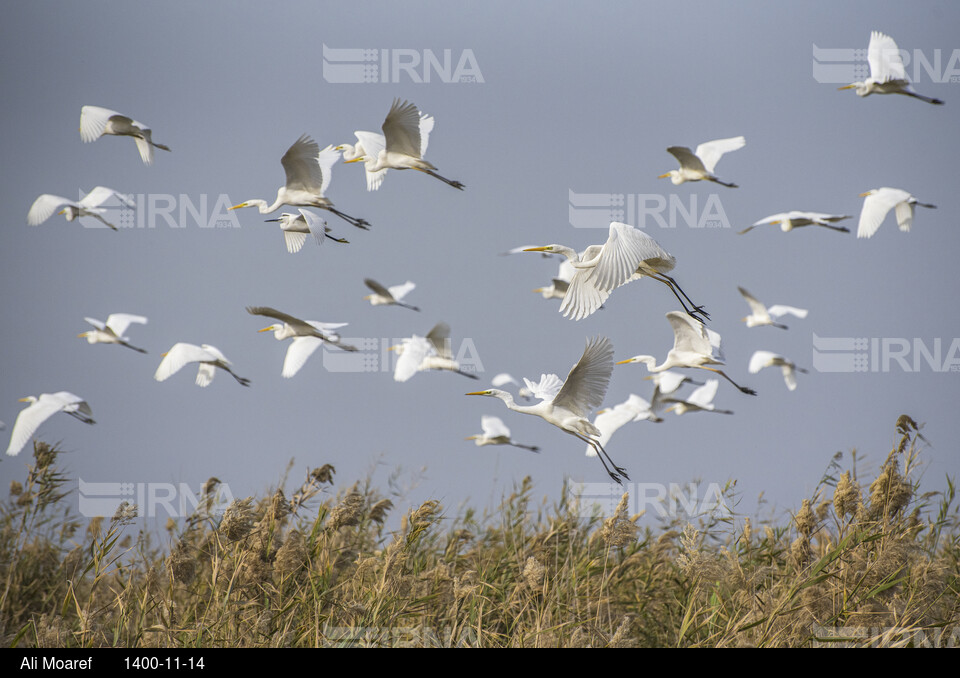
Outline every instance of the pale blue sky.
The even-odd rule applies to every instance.
[[[888,453],[901,412],[926,423],[925,489],[941,489],[958,470],[960,372],[937,372],[921,360],[917,369],[832,374],[813,369],[813,336],[906,339],[947,350],[960,334],[957,307],[956,159],[960,82],[939,82],[959,49],[960,8],[954,3],[481,3],[204,3],[34,2],[9,5],[2,28],[3,200],[7,223],[0,233],[4,316],[0,332],[0,418],[11,428],[23,396],[68,389],[88,399],[99,424],[91,428],[59,415],[39,429],[42,440],[62,441],[70,474],[89,482],[199,483],[216,474],[236,496],[264,493],[295,456],[291,487],[308,467],[333,463],[339,488],[372,472],[382,489],[400,468],[401,507],[428,499],[486,507],[530,474],[537,496],[558,497],[563,481],[607,482],[601,467],[575,439],[533,418],[511,413],[495,400],[463,397],[501,371],[534,378],[547,371],[565,377],[590,335],[610,336],[618,361],[642,352],[664,357],[673,340],[664,314],[677,306],[663,286],[645,280],[614,292],[605,310],[576,323],[529,290],[548,283],[557,265],[534,255],[496,256],[512,246],[561,243],[580,248],[605,240],[606,232],[570,226],[570,191],[720,206],[726,223],[717,229],[647,224],[645,229],[678,259],[674,277],[713,314],[710,327],[723,335],[730,374],[760,392],[754,399],[722,383],[715,403],[736,416],[696,414],[623,428],[608,447],[636,484],[738,482],[742,512],[753,513],[758,494],[783,511],[810,494],[836,451],[859,450],[858,471],[868,478]],[[287,254],[277,228],[251,209],[234,213],[240,228],[201,228],[189,211],[177,230],[154,217],[168,198],[179,208],[273,197],[284,176],[279,157],[304,132],[323,145],[351,142],[356,129],[377,130],[394,97],[408,98],[437,119],[427,156],[444,175],[467,184],[463,193],[421,174],[392,172],[379,192],[367,193],[359,166],[337,164],[328,195],[339,208],[374,224],[364,233],[331,215],[328,224],[351,243]],[[286,345],[256,331],[269,323],[244,313],[247,305],[269,305],[308,319],[349,322],[342,335],[383,345],[447,321],[456,347],[469,340],[484,368],[478,383],[450,373],[425,373],[399,385],[389,372],[334,372],[318,352],[293,380],[279,377]],[[947,101],[942,108],[897,96],[860,98],[814,78],[813,47],[865,49],[872,29],[889,33],[908,54],[941,55],[940,79],[920,70],[916,90]],[[469,49],[484,83],[414,82],[402,72],[390,83],[334,84],[323,77],[322,46],[461,56]],[[863,191],[882,186],[900,187],[940,209],[918,211],[912,233],[900,233],[890,218],[870,241],[819,229],[736,231],[770,214],[794,209],[850,214],[854,231]],[[26,225],[27,210],[41,192],[71,196],[100,184],[143,197],[142,229],[83,229],[56,216],[35,229]],[[217,345],[253,385],[246,390],[222,373],[207,390],[195,387],[191,368],[160,384],[151,379],[162,353],[177,341]],[[77,129],[84,104],[110,107],[152,126],[155,140],[173,148],[145,167],[129,138],[82,144]],[[723,157],[716,172],[739,189],[656,179],[676,164],[665,147],[744,134],[747,147]],[[82,342],[83,319],[120,311],[147,315],[150,323],[128,333],[149,355]],[[789,319],[790,330],[744,327],[740,284],[765,301],[810,308],[807,320]],[[781,352],[812,371],[789,393],[776,371],[747,375],[747,361],[756,348]],[[521,441],[541,446],[541,454],[469,444],[483,414],[498,414]],[[365,276],[390,284],[417,282],[409,300],[423,312],[368,306]],[[606,404],[651,394],[643,366],[616,367]],[[0,481],[20,478],[29,455],[0,462]]]

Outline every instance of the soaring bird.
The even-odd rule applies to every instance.
[[[695,317],[710,318],[703,308],[693,303],[672,277],[667,275],[675,266],[676,258],[667,252],[652,238],[633,226],[618,222],[611,222],[607,241],[602,245],[591,245],[580,254],[570,247],[557,244],[528,248],[524,251],[548,252],[562,255],[569,261],[575,271],[569,282],[559,310],[566,316],[578,321],[592,314],[602,306],[613,290],[625,284],[643,277],[649,277],[666,285],[673,293],[686,311]]]
[[[796,211],[790,211],[769,216],[738,232],[741,236],[759,225],[780,225],[782,232],[787,232],[800,227],[814,225],[841,232],[849,232],[848,228],[840,226],[833,226],[834,223],[851,218],[847,215],[834,215],[823,213]]]
[[[104,135],[130,136],[134,138],[140,155],[143,162],[148,165],[152,164],[154,155],[153,147],[170,152],[170,148],[165,145],[153,142],[151,129],[140,123],[115,111],[100,107],[87,105],[82,107],[81,111],[80,130],[81,138],[84,143],[92,142]]]
[[[369,174],[388,169],[415,169],[436,178],[453,187],[462,190],[466,187],[462,182],[448,179],[438,174],[435,166],[423,158],[427,144],[427,138],[433,127],[433,118],[420,112],[416,105],[398,98],[394,102],[382,125],[383,137],[382,147],[372,138],[363,139],[364,155],[357,156],[354,148],[354,158],[346,162],[355,162],[364,161],[369,183]],[[368,162],[369,157],[376,160],[372,163]],[[427,123],[423,123],[425,118],[429,119]]]
[[[380,305],[394,305],[416,311],[420,310],[419,308],[405,303],[401,301],[404,297],[416,287],[415,283],[408,281],[402,284],[393,286],[387,288],[376,281],[367,277],[364,282],[367,287],[373,291],[373,294],[365,296],[364,299],[370,301],[371,305],[375,306]]]
[[[481,417],[481,423],[482,433],[467,437],[466,440],[474,440],[477,446],[498,445],[508,445],[535,452],[539,452],[539,447],[521,444],[513,441],[509,429],[499,417],[486,415]]]
[[[751,310],[751,315],[741,318],[748,328],[769,325],[782,329],[787,329],[786,325],[775,322],[775,319],[787,314],[803,319],[808,315],[808,310],[784,305],[775,305],[767,307],[742,287],[737,288],[748,304]]]
[[[215,375],[216,368],[222,369],[235,378],[237,382],[244,386],[249,386],[250,380],[237,375],[231,368],[232,364],[218,348],[205,344],[198,346],[192,344],[180,342],[173,345],[170,350],[163,354],[163,358],[154,375],[155,380],[162,381],[167,379],[189,363],[200,363],[196,379],[196,384],[201,387],[206,387],[211,383]]]
[[[614,433],[628,423],[648,420],[657,423],[664,421],[655,412],[650,402],[632,393],[627,400],[611,408],[602,409],[597,412],[593,422],[596,427],[601,432],[597,442],[603,447],[607,446]],[[596,449],[591,445],[587,445],[585,452],[586,456],[590,457],[597,456]]]
[[[147,351],[130,344],[124,334],[131,323],[147,324],[147,317],[123,313],[113,313],[108,316],[105,323],[93,318],[85,317],[84,320],[96,329],[77,334],[77,338],[86,338],[89,344],[103,343],[118,344],[141,353],[146,353]]]
[[[543,374],[539,383],[524,380],[541,402],[530,406],[517,405],[511,393],[498,389],[490,389],[466,394],[500,398],[507,408],[520,413],[537,416],[591,446],[597,453],[607,473],[612,479],[621,484],[623,479],[630,480],[625,470],[614,463],[599,440],[603,432],[588,419],[590,412],[600,406],[605,396],[613,369],[613,346],[606,337],[597,337],[588,341],[582,356],[570,371],[565,381],[560,381],[556,374]]]
[[[778,354],[763,350],[758,350],[752,356],[749,363],[748,370],[751,374],[758,373],[761,369],[771,366],[777,366],[781,367],[784,380],[788,389],[794,391],[797,387],[795,372],[807,373],[807,370],[798,367],[791,361]]]
[[[703,143],[698,146],[695,152],[686,147],[672,146],[667,148],[667,152],[674,156],[680,164],[680,170],[671,170],[657,177],[664,178],[669,177],[674,185],[678,185],[688,181],[694,181],[707,180],[727,187],[736,188],[736,184],[723,182],[713,174],[716,165],[721,157],[726,153],[740,149],[746,144],[743,136],[721,139]]]
[[[723,414],[733,414],[733,411],[716,409],[712,402],[719,387],[719,379],[708,379],[705,384],[696,389],[685,399],[676,397],[670,398],[663,398],[662,403],[671,405],[665,409],[666,412],[673,411],[677,416],[689,412],[706,411]]]
[[[289,253],[298,253],[303,246],[309,233],[314,237],[318,245],[322,245],[325,239],[330,239],[336,242],[345,244],[350,241],[329,235],[330,229],[324,220],[311,211],[300,208],[298,210],[299,214],[283,213],[278,218],[268,219],[264,222],[279,222],[284,236],[285,243]]]
[[[36,226],[46,221],[58,209],[68,222],[84,217],[91,217],[97,219],[112,230],[118,230],[116,226],[109,222],[102,216],[106,211],[101,205],[111,198],[115,198],[126,207],[133,208],[134,204],[130,197],[108,188],[101,186],[97,186],[82,198],[76,201],[50,194],[42,194],[33,203],[28,213],[27,222],[29,226]]]
[[[660,365],[656,365],[656,359],[649,355],[638,355],[616,364],[645,363],[650,372],[661,372],[674,367],[681,368],[699,368],[721,375],[742,392],[751,395],[757,395],[754,390],[744,386],[740,386],[721,370],[710,365],[724,365],[721,347],[721,339],[719,334],[706,328],[700,323],[686,314],[676,311],[672,311],[665,314],[674,332],[674,346],[670,349],[664,362]]]
[[[370,224],[366,220],[353,217],[341,212],[333,206],[333,202],[324,195],[330,184],[332,168],[341,154],[330,145],[321,151],[318,144],[307,135],[303,135],[286,151],[281,160],[286,176],[286,183],[278,189],[276,201],[270,205],[264,199],[251,199],[229,208],[257,207],[260,214],[270,214],[284,205],[296,207],[314,207],[332,212],[349,223],[359,228],[367,229]]]
[[[855,89],[857,96],[864,97],[874,94],[899,94],[909,96],[931,104],[942,105],[943,101],[921,95],[914,91],[911,86],[905,70],[899,50],[893,38],[878,31],[872,31],[867,54],[870,76],[864,81],[860,81],[838,88],[840,90]]]
[[[401,344],[390,348],[399,354],[395,367],[394,376],[395,381],[405,382],[418,372],[431,370],[450,371],[474,379],[479,379],[477,375],[463,370],[460,364],[453,356],[450,343],[450,327],[446,322],[440,322],[435,325],[425,337],[415,336],[403,340]]]
[[[247,307],[247,313],[273,318],[280,321],[258,331],[261,332],[273,331],[277,340],[293,339],[287,351],[281,373],[283,377],[290,378],[297,373],[316,349],[325,342],[347,351],[357,351],[356,347],[340,343],[339,336],[332,331],[348,325],[345,323],[325,323],[309,320],[303,320],[269,307]]]
[[[909,232],[913,219],[916,205],[935,210],[935,205],[919,202],[909,193],[901,189],[883,187],[865,192],[859,195],[865,198],[861,211],[857,234],[857,238],[870,238],[877,231],[890,209],[894,209],[899,229],[904,232]]]
[[[374,170],[370,169],[377,164],[380,152],[386,149],[387,142],[386,137],[382,134],[366,131],[354,131],[358,142],[354,145],[345,144],[335,147],[343,153],[344,162],[350,163],[364,161],[367,189],[369,191],[378,190],[385,177],[388,167],[384,167]],[[419,124],[419,157],[422,158],[426,153],[430,133],[434,126],[434,120],[432,116],[420,113]]]
[[[84,399],[67,391],[62,391],[55,393],[43,393],[39,397],[31,396],[21,398],[19,402],[27,402],[31,404],[20,412],[14,424],[9,445],[5,453],[13,457],[19,453],[43,422],[58,412],[64,412],[87,424],[94,424],[91,409]]]

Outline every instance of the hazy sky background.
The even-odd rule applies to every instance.
[[[813,369],[813,336],[905,339],[932,348],[941,341],[941,367],[960,332],[955,261],[960,244],[956,218],[959,86],[920,70],[914,87],[947,103],[939,107],[900,96],[860,97],[814,78],[813,47],[866,49],[872,29],[888,33],[909,53],[941,58],[941,75],[959,49],[960,5],[948,2],[750,3],[227,3],[30,2],[9,4],[0,30],[5,226],[0,232],[4,322],[0,327],[0,416],[8,437],[24,396],[67,389],[88,399],[98,424],[90,428],[59,414],[40,427],[39,438],[64,445],[70,476],[92,482],[199,484],[217,475],[237,497],[268,492],[295,457],[287,490],[297,487],[307,468],[333,463],[339,490],[371,473],[374,486],[399,493],[397,514],[426,499],[439,499],[453,516],[458,506],[490,507],[529,474],[537,497],[558,498],[564,481],[608,482],[600,464],[583,456],[583,444],[540,420],[507,411],[498,400],[464,397],[502,371],[533,378],[550,371],[564,378],[591,335],[608,335],[620,360],[645,352],[664,359],[673,338],[664,314],[677,306],[664,286],[644,280],[615,291],[604,310],[576,323],[530,290],[549,283],[558,263],[535,255],[497,256],[513,246],[562,243],[579,249],[606,240],[606,231],[571,227],[569,193],[612,193],[721,208],[721,228],[691,228],[680,214],[661,213],[674,228],[638,223],[678,260],[673,276],[713,316],[709,326],[723,336],[729,374],[760,392],[755,399],[722,382],[715,403],[736,415],[690,414],[621,429],[607,448],[636,484],[737,482],[738,514],[754,514],[762,492],[767,513],[789,511],[814,490],[835,452],[858,449],[857,471],[868,483],[895,441],[894,422],[903,412],[926,424],[924,490],[940,490],[960,471],[960,371],[938,372],[921,359],[915,371],[873,363],[877,372],[826,372]],[[339,209],[372,222],[366,233],[328,214],[334,233],[351,241],[288,254],[278,227],[250,208],[228,213],[240,227],[203,228],[222,208],[257,196],[272,202],[284,177],[279,157],[304,132],[322,145],[354,142],[353,130],[378,130],[395,96],[411,100],[437,120],[427,155],[443,175],[467,184],[462,193],[418,172],[389,172],[380,192],[367,193],[360,166],[337,164],[328,194]],[[390,371],[338,372],[335,352],[318,351],[292,380],[279,376],[287,345],[258,330],[271,322],[244,312],[247,305],[269,305],[306,319],[351,323],[341,334],[383,347],[446,320],[457,352],[467,339],[484,369],[477,382],[449,373],[423,373],[397,384]],[[323,47],[352,48],[472,56],[484,82],[414,82],[404,73],[389,72],[393,83],[331,83],[323,76]],[[898,232],[892,214],[870,241],[822,229],[736,231],[770,214],[796,209],[853,215],[845,224],[855,232],[862,192],[882,186],[901,187],[939,210],[918,210],[911,233]],[[140,197],[139,228],[89,229],[56,215],[37,228],[26,226],[26,213],[42,192],[74,197],[98,184]],[[245,389],[221,372],[206,390],[194,386],[195,366],[159,384],[152,377],[162,354],[178,341],[215,344],[253,384]],[[656,179],[677,165],[665,147],[745,135],[746,147],[722,158],[716,173],[740,189]],[[131,139],[108,137],[83,145],[78,132],[81,105],[114,108],[152,127],[154,140],[172,147],[144,166]],[[77,339],[86,315],[104,320],[112,311],[144,314],[150,321],[127,332],[149,355]],[[810,308],[807,320],[788,318],[789,331],[744,327],[740,284],[764,301]],[[467,443],[484,414],[500,415],[520,442],[540,445],[542,453]],[[779,351],[810,371],[790,393],[777,370],[748,375],[747,362],[755,349]],[[418,286],[407,299],[423,311],[369,306],[364,277],[390,285],[412,279]],[[605,404],[652,392],[643,365],[616,366]],[[29,449],[0,463],[0,482],[22,479]],[[178,229],[157,213],[170,199]]]

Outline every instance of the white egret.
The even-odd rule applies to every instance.
[[[669,177],[674,185],[678,185],[688,181],[694,181],[707,180],[727,187],[736,188],[736,184],[723,182],[713,174],[716,165],[721,157],[726,153],[740,149],[746,144],[743,136],[721,139],[703,143],[698,146],[695,152],[691,152],[689,148],[685,147],[674,146],[667,148],[667,152],[674,156],[680,164],[680,169],[668,171],[657,178],[665,178]]]
[[[780,355],[768,351],[758,350],[752,356],[749,363],[748,370],[751,374],[755,374],[765,367],[773,366],[777,366],[781,367],[784,380],[788,389],[794,391],[797,387],[795,372],[807,373],[807,370],[798,367],[792,362]]]
[[[381,151],[385,150],[387,142],[384,135],[367,131],[354,131],[358,142],[354,145],[345,144],[335,147],[341,151],[345,162],[364,162],[367,187],[368,191],[378,190],[385,177],[388,167],[383,167],[375,170],[370,169],[376,165]],[[429,135],[434,125],[434,120],[432,116],[420,113],[419,126],[419,157],[423,158],[426,153],[429,141]]]
[[[131,323],[147,324],[147,317],[123,313],[113,313],[108,316],[105,323],[93,318],[85,317],[84,320],[96,329],[77,334],[77,338],[86,338],[89,344],[103,343],[118,344],[141,353],[148,353],[144,349],[131,345],[128,338],[123,335]]]
[[[486,415],[481,417],[481,423],[482,433],[467,437],[466,440],[474,440],[476,446],[499,445],[508,445],[535,452],[539,452],[539,447],[522,444],[512,441],[510,430],[499,417]]]
[[[608,444],[614,433],[628,423],[647,420],[657,423],[664,421],[656,413],[649,402],[637,395],[631,394],[627,400],[613,407],[600,410],[596,413],[593,423],[600,432],[597,442],[605,448]],[[591,445],[587,445],[585,452],[586,456],[590,457],[597,456],[597,450]]]
[[[871,94],[899,94],[909,96],[936,105],[943,105],[943,101],[918,94],[912,89],[898,48],[893,38],[878,31],[872,31],[867,52],[867,59],[871,75],[864,81],[860,81],[838,88],[839,90],[854,89],[859,97],[865,97]]]
[[[662,403],[672,403],[665,411],[672,411],[677,415],[682,415],[688,412],[704,411],[732,415],[733,411],[716,409],[712,402],[719,387],[719,379],[708,379],[705,384],[691,392],[687,399],[677,398],[663,398]]]
[[[260,332],[273,331],[276,339],[281,341],[289,338],[293,338],[285,356],[281,374],[285,378],[293,377],[320,345],[326,342],[343,350],[352,352],[358,349],[353,346],[342,344],[334,330],[344,327],[349,323],[326,323],[309,320],[303,320],[269,307],[246,307],[247,313],[273,318],[281,321],[257,331]]]
[[[910,193],[901,189],[883,187],[862,193],[860,197],[865,197],[860,216],[857,234],[857,238],[870,238],[877,231],[890,209],[894,209],[899,229],[904,232],[909,232],[913,219],[916,205],[935,210],[935,205],[918,202]]]
[[[153,147],[170,152],[170,148],[165,145],[153,142],[151,129],[140,123],[115,111],[100,107],[87,105],[82,107],[81,111],[80,130],[81,138],[84,143],[92,142],[104,135],[130,136],[134,138],[140,155],[143,162],[148,165],[152,164],[154,155]]]
[[[849,232],[848,228],[840,226],[833,226],[834,223],[851,218],[849,215],[834,215],[823,213],[796,211],[790,211],[769,216],[738,232],[738,234],[745,234],[757,226],[766,225],[780,225],[782,232],[788,232],[795,228],[811,225],[819,226],[841,232]]]
[[[167,379],[189,363],[200,363],[196,379],[196,384],[201,387],[206,387],[211,383],[215,375],[216,368],[220,368],[230,374],[243,386],[249,386],[250,380],[239,376],[230,369],[232,364],[219,349],[211,345],[203,344],[199,346],[187,343],[180,342],[173,345],[170,350],[162,354],[163,358],[154,375],[155,380],[162,381]]]
[[[42,423],[58,412],[64,412],[87,424],[95,424],[90,407],[83,398],[65,391],[54,393],[43,393],[39,397],[31,396],[21,398],[19,402],[27,402],[31,404],[20,412],[14,424],[6,454],[12,456],[17,455],[31,438]]]
[[[673,278],[666,274],[675,267],[676,259],[668,253],[651,237],[629,225],[611,221],[607,242],[602,245],[590,245],[580,255],[572,248],[557,244],[528,248],[524,251],[550,252],[564,255],[575,270],[559,310],[565,316],[577,320],[587,317],[601,307],[613,290],[620,286],[643,277],[649,277],[668,286],[686,311],[695,317],[700,315],[709,320],[709,314],[690,300]],[[684,299],[693,307],[688,308]]]
[[[395,305],[417,311],[421,310],[418,307],[407,304],[401,301],[404,297],[416,287],[415,283],[408,281],[402,284],[393,286],[387,288],[376,281],[367,277],[364,281],[365,285],[375,293],[365,296],[363,300],[369,300],[372,306],[383,305]]]
[[[114,190],[98,185],[82,198],[76,201],[50,194],[42,194],[34,201],[27,215],[27,223],[31,226],[36,226],[44,222],[57,211],[65,217],[68,222],[78,218],[89,217],[97,219],[113,230],[118,230],[116,226],[105,220],[102,215],[107,211],[101,205],[111,198],[115,198],[126,207],[133,208],[135,205],[131,198]]]
[[[742,287],[738,286],[738,290],[747,302],[751,310],[751,315],[741,319],[749,328],[768,325],[786,330],[788,326],[775,322],[775,319],[787,314],[803,319],[808,315],[808,310],[784,305],[775,305],[767,307]]]
[[[739,385],[721,370],[714,368],[709,365],[724,365],[720,334],[708,329],[687,314],[675,310],[665,314],[674,332],[674,346],[670,349],[664,362],[660,365],[656,365],[656,359],[649,355],[638,355],[616,364],[645,363],[650,372],[661,372],[674,367],[681,368],[699,368],[719,374],[744,393],[751,395],[757,395],[753,389]]]
[[[563,299],[569,287],[570,281],[577,271],[569,259],[565,258],[561,262],[556,276],[552,280],[550,286],[533,289],[533,293],[540,293],[544,299]]]
[[[561,382],[555,374],[543,375],[538,384],[525,380],[542,402],[527,406],[516,404],[511,393],[498,389],[490,389],[466,394],[500,398],[507,408],[520,413],[537,416],[593,447],[598,453],[600,459],[609,476],[622,485],[621,477],[630,480],[625,470],[614,463],[598,440],[602,433],[588,418],[590,412],[601,405],[607,390],[613,369],[613,347],[607,337],[597,337],[588,341],[582,356],[570,371],[565,381]]]
[[[285,171],[286,184],[278,189],[275,202],[269,205],[265,199],[251,199],[229,208],[236,209],[247,207],[257,207],[260,214],[270,214],[284,205],[296,207],[314,207],[330,211],[358,228],[368,229],[369,223],[365,220],[350,216],[334,208],[332,201],[324,196],[331,179],[332,168],[341,154],[330,145],[321,151],[318,144],[307,135],[302,135],[286,152],[280,161]]]
[[[519,397],[525,400],[530,400],[534,397],[532,391],[525,386],[520,386],[519,382],[509,373],[498,373],[491,381],[491,385],[497,388],[505,387],[508,384],[512,384],[518,386],[518,397]]]
[[[330,239],[336,242],[345,244],[350,241],[329,235],[330,229],[324,220],[314,213],[303,208],[298,209],[299,215],[288,213],[282,213],[279,218],[265,220],[265,222],[278,222],[283,233],[288,253],[298,253],[306,241],[307,234],[313,235],[318,245],[322,245],[325,239]]]
[[[450,338],[450,327],[444,321],[435,325],[425,338],[416,335],[403,340],[401,344],[389,348],[398,352],[399,357],[395,366],[394,379],[399,382],[404,382],[410,379],[416,372],[434,370],[450,371],[472,379],[479,379],[477,375],[463,370],[452,354]]]
[[[397,98],[394,102],[382,125],[384,144],[382,148],[365,148],[364,156],[356,156],[346,162],[355,162],[364,161],[367,173],[374,173],[387,169],[413,169],[423,172],[440,180],[455,188],[462,190],[466,187],[461,182],[448,179],[438,174],[435,166],[421,157],[426,149],[423,127],[425,117],[429,120],[426,137],[433,128],[433,118],[420,112],[416,105]],[[372,156],[376,162],[370,163],[366,160]],[[364,140],[364,146],[368,143],[372,144],[372,140]]]

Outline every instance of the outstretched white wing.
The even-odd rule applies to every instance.
[[[302,367],[310,356],[324,341],[318,337],[306,336],[301,337],[295,337],[290,344],[287,351],[282,369],[282,377],[287,378],[293,377]]]
[[[700,158],[707,172],[713,173],[716,165],[720,158],[726,153],[742,148],[745,144],[745,137],[739,136],[731,138],[721,139],[703,143],[698,146],[696,150],[696,156]]]
[[[589,341],[580,359],[570,372],[562,387],[553,400],[554,407],[564,408],[581,417],[587,417],[590,412],[601,406],[613,371],[613,358],[614,352],[611,342],[605,337],[597,337]]]

